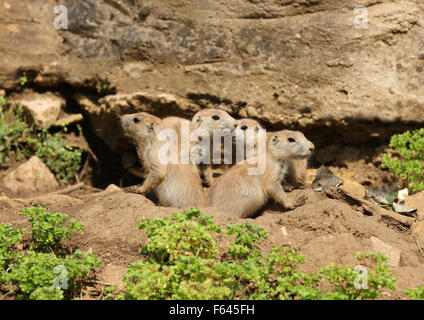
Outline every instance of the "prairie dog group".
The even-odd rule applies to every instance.
[[[209,193],[209,201],[212,206],[220,210],[241,218],[250,218],[271,198],[287,209],[292,209],[298,204],[293,204],[287,197],[281,185],[281,178],[288,172],[291,160],[307,159],[311,154],[314,149],[313,143],[306,139],[301,132],[284,130],[278,132],[268,133],[266,139],[266,169],[264,174],[260,175],[248,175],[248,169],[250,165],[246,160],[232,167],[216,180],[212,186]]]
[[[252,128],[255,135],[253,140],[254,150],[257,150],[258,140],[257,135],[260,130],[264,130],[257,121],[250,119],[236,120],[223,110],[215,109],[204,109],[195,114],[191,121],[177,117],[159,118],[144,112],[121,116],[121,124],[124,132],[135,141],[139,159],[147,172],[147,176],[142,186],[127,188],[128,191],[142,194],[154,190],[158,198],[160,205],[181,208],[210,205],[224,212],[243,218],[251,217],[271,198],[278,202],[286,209],[292,209],[298,204],[293,204],[287,197],[282,186],[285,182],[286,176],[290,179],[295,176],[296,182],[303,183],[306,175],[307,159],[314,149],[314,145],[301,132],[285,130],[266,134],[265,157],[265,170],[260,174],[252,176],[249,172],[253,165],[249,160],[243,160],[230,168],[219,178],[213,179],[212,170],[212,155],[217,152],[221,155],[221,137],[234,137],[237,142]],[[189,128],[190,161],[186,163],[182,162],[174,163],[163,164],[159,158],[159,151],[166,143],[158,138],[159,132],[165,129],[175,130],[178,134],[178,150],[182,149],[182,126]],[[203,140],[209,141],[208,149],[196,148]],[[208,197],[202,186],[202,176],[209,186]],[[215,141],[217,131],[219,141]],[[245,159],[255,155],[250,153]]]

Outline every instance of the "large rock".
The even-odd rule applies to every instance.
[[[421,220],[416,222],[411,225],[411,231],[418,234],[424,234],[424,221]]]
[[[346,191],[358,197],[363,198],[366,194],[366,189],[359,183],[349,179],[343,179],[343,184],[339,187]]]
[[[422,0],[366,0],[314,1],[240,0],[228,1],[218,0],[176,1],[160,0],[132,1],[111,0],[63,1],[68,9],[69,29],[57,31],[53,26],[55,0],[32,0],[30,4],[17,0],[9,0],[0,5],[0,14],[7,23],[0,24],[0,33],[4,42],[0,49],[0,87],[12,88],[18,86],[18,76],[22,70],[28,70],[31,79],[36,85],[45,86],[66,82],[75,88],[88,87],[99,90],[115,88],[120,93],[144,92],[151,89],[179,97],[183,103],[175,105],[179,113],[184,105],[192,103],[199,107],[222,107],[231,111],[234,116],[257,118],[274,129],[292,125],[307,129],[319,127],[320,135],[346,142],[353,142],[385,139],[394,132],[421,123],[424,119],[423,75],[424,71],[424,6]],[[356,29],[353,24],[358,15],[354,10],[359,5],[368,6],[368,29]],[[146,102],[142,109],[153,109],[159,115],[161,104],[156,105]],[[393,122],[405,122],[394,127],[386,125]],[[190,109],[185,112],[189,117],[196,110]]]
[[[43,129],[47,129],[51,126],[55,124],[58,119],[62,109],[66,104],[65,100],[61,97],[49,92],[41,94],[30,91],[23,92],[25,93],[14,98],[15,102],[23,105],[24,109],[31,119],[34,124],[39,128]]]
[[[0,22],[0,31],[1,37],[0,44],[0,87],[9,88],[15,88],[19,83],[19,78],[25,74],[30,82],[41,70],[58,69],[55,76],[59,76],[61,67],[58,63],[62,56],[64,48],[62,45],[62,39],[53,25],[54,15],[53,10],[56,5],[56,0],[37,0],[25,2],[17,0],[8,0],[0,2],[0,15],[2,18]]]
[[[9,191],[17,195],[23,194],[25,195],[52,191],[58,188],[59,185],[54,175],[44,163],[37,157],[33,155],[29,160],[7,174],[2,181],[3,186]]]
[[[405,202],[405,206],[409,208],[416,209],[417,209],[418,220],[424,220],[424,190],[420,192],[415,194],[408,197]]]

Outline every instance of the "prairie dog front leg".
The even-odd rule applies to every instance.
[[[140,186],[133,186],[126,189],[127,192],[139,194],[144,194],[149,192],[153,189],[159,184],[161,180],[161,176],[153,172],[149,172],[146,179],[142,185]]]
[[[274,183],[268,187],[267,190],[268,195],[285,208],[287,209],[291,209],[295,208],[295,206],[288,198],[282,187],[279,183]]]

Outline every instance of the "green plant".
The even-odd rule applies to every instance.
[[[59,257],[54,252],[44,253],[37,250],[52,250],[60,246],[60,242],[64,239],[71,239],[71,230],[81,230],[82,224],[73,219],[70,226],[64,226],[67,216],[59,213],[47,213],[44,208],[38,207],[24,209],[22,214],[31,217],[32,227],[31,226],[32,240],[29,246],[30,250],[24,250],[23,236],[27,229],[21,228],[14,228],[6,224],[0,224],[0,293],[7,287],[6,294],[12,294],[19,298],[25,299],[48,300],[59,300],[70,296],[74,288],[75,282],[88,276],[93,268],[101,265],[101,261],[92,254],[85,254],[78,250],[70,255]]]
[[[384,154],[382,156],[382,168],[386,168],[393,172],[407,182],[410,190],[415,192],[424,190],[424,128],[413,131],[408,131],[402,134],[397,134],[392,137],[389,146],[397,151],[400,155],[400,157],[394,156],[390,153]]]
[[[113,300],[115,297],[115,291],[118,289],[114,286],[107,286],[104,288],[104,292],[106,296],[105,297],[106,300]]]
[[[404,290],[404,294],[408,296],[410,300],[424,300],[424,285],[414,289],[406,289]]]
[[[28,81],[27,77],[24,75],[19,78],[19,83],[20,81],[21,86],[24,86]]]
[[[229,243],[227,252],[219,252],[213,237],[221,234],[221,229],[208,217],[195,208],[190,211],[180,214],[175,214],[169,219],[157,219],[142,222],[139,227],[144,230],[148,238],[148,243],[141,248],[148,258],[131,264],[123,278],[125,285],[125,293],[119,295],[116,299],[314,299],[369,298],[378,297],[380,287],[392,287],[395,281],[382,256],[358,254],[357,257],[361,262],[370,264],[368,289],[351,290],[357,275],[352,267],[331,265],[323,269],[321,273],[326,276],[333,288],[330,292],[321,292],[321,276],[315,273],[303,273],[297,267],[305,261],[304,256],[289,248],[274,247],[271,253],[266,254],[259,252],[257,242],[263,238],[268,238],[265,230],[248,222],[243,224],[239,223],[227,226],[227,236],[235,235],[233,243]]]
[[[52,135],[45,130],[28,140],[29,148],[34,151],[34,154],[40,158],[56,176],[59,179],[67,181],[74,177],[81,167],[82,157],[82,153],[80,149],[71,147],[66,144],[61,134],[59,133]]]
[[[14,155],[18,158],[23,158],[26,154],[25,143],[32,131],[23,120],[23,109],[20,104],[17,109],[10,108],[10,101],[0,95],[0,164],[2,164]]]
[[[64,298],[63,290],[53,287],[55,286],[50,286],[48,287],[39,287],[32,292],[29,297],[29,299],[34,300],[63,300]]]
[[[260,227],[252,225],[250,222],[246,222],[245,224],[237,223],[233,225],[227,225],[227,235],[236,235],[235,239],[234,244],[230,245],[229,252],[232,257],[236,257],[240,258],[245,257],[254,250],[257,255],[257,248],[254,248],[255,243],[260,240],[260,238],[266,239],[268,236],[267,232]]]
[[[365,282],[358,282],[361,277],[360,272],[353,266],[343,266],[332,264],[321,269],[321,273],[324,274],[328,281],[335,287],[334,291],[325,293],[323,296],[324,299],[351,300],[368,299],[375,299],[379,298],[380,290],[384,287],[393,290],[395,289],[396,276],[390,273],[390,268],[387,264],[388,258],[381,254],[373,254],[358,253],[354,256],[361,264],[361,266],[366,266]]]
[[[22,236],[26,230],[23,228],[14,228],[7,224],[0,224],[0,284],[5,280],[6,274],[5,272],[6,268],[14,258],[15,254],[11,250],[13,247],[22,241]]]
[[[72,288],[75,279],[79,278],[86,277],[92,268],[101,265],[100,261],[92,254],[85,255],[81,252],[77,251],[71,256],[64,258],[59,258],[53,253],[40,253],[32,251],[28,251],[17,256],[16,261],[8,266],[9,271],[6,278],[8,283],[14,283],[18,285],[19,291],[23,298],[28,297],[42,299],[46,297],[46,293],[50,292],[54,294],[54,298],[58,297],[58,290],[69,292]],[[51,287],[58,289],[51,292]]]
[[[151,254],[159,261],[164,262],[177,259],[181,255],[193,255],[197,257],[203,257],[207,258],[211,257],[218,252],[214,241],[212,237],[207,231],[212,230],[220,232],[220,229],[215,226],[212,221],[202,214],[196,208],[185,214],[174,214],[170,220],[166,219],[155,219],[151,221],[144,221],[139,224],[139,229],[144,229],[150,240],[148,244],[141,249]],[[191,220],[193,218],[198,218],[198,222]]]
[[[10,107],[10,101],[0,95],[0,164],[4,163],[14,155],[17,159],[22,159],[34,155],[38,156],[49,168],[55,174],[57,178],[66,182],[75,177],[75,174],[80,170],[82,162],[82,153],[81,149],[68,146],[60,132],[53,135],[46,130],[37,133],[35,128],[28,126],[23,119],[23,106],[19,105],[15,108]],[[62,130],[66,133],[67,127],[63,125]],[[81,127],[78,128],[81,135]]]
[[[71,239],[71,231],[81,231],[83,227],[83,224],[74,219],[70,219],[70,225],[66,226],[65,224],[68,218],[67,215],[60,213],[53,213],[47,212],[45,208],[38,206],[24,209],[22,213],[23,216],[27,216],[32,219],[28,220],[32,223],[32,233],[33,241],[32,248],[47,250],[57,248],[63,239]]]

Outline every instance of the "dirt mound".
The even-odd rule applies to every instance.
[[[300,268],[306,271],[318,271],[319,268],[332,262],[343,264],[355,264],[354,253],[359,252],[382,252],[388,255],[393,272],[398,278],[396,292],[384,292],[382,298],[402,299],[404,288],[415,287],[424,283],[423,259],[416,244],[424,239],[417,235],[417,243],[410,230],[401,223],[386,219],[379,208],[362,200],[368,211],[359,205],[349,204],[340,199],[332,199],[309,188],[290,192],[288,197],[295,198],[303,195],[307,197],[306,204],[291,211],[284,212],[277,204],[270,204],[257,219],[247,219],[252,223],[263,227],[269,234],[268,239],[260,241],[259,246],[262,251],[270,252],[273,246],[287,245],[296,248],[307,257],[307,262]],[[114,189],[93,194],[84,201],[67,196],[48,196],[31,199],[9,199],[4,197],[0,199],[0,223],[10,223],[17,226],[27,226],[27,220],[18,214],[26,206],[40,204],[46,206],[49,211],[60,211],[83,222],[85,230],[73,238],[72,245],[86,252],[94,252],[104,263],[97,277],[106,283],[122,286],[121,278],[129,263],[141,259],[140,246],[146,243],[147,238],[138,228],[139,222],[146,219],[163,218],[184,210],[156,206],[153,202],[143,196],[127,193]],[[224,227],[230,223],[243,222],[247,220],[231,217],[213,208],[200,208],[206,215],[211,216],[218,225]],[[217,245],[223,250],[228,246],[229,238],[225,234],[216,236]]]

